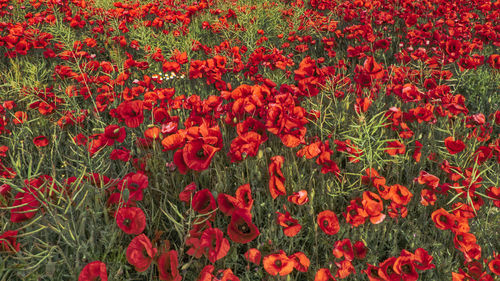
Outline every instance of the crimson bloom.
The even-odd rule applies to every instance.
[[[328,235],[332,235],[336,234],[339,230],[340,228],[337,216],[334,212],[329,210],[325,210],[325,211],[320,212],[317,217],[317,222],[319,226],[322,230],[324,232]]]
[[[339,241],[336,241],[334,245],[334,249],[332,251],[333,255],[337,258],[342,258],[343,256],[346,260],[351,261],[354,259],[354,253],[352,245],[351,240],[347,238]]]
[[[179,274],[178,267],[178,255],[176,250],[170,250],[172,251],[162,253],[158,259],[157,263],[159,271],[159,279],[163,281],[180,281],[183,277]]]
[[[260,233],[257,227],[252,223],[252,219],[251,215],[248,210],[242,209],[236,209],[232,215],[230,223],[228,226],[227,233],[231,240],[235,242],[244,244],[249,242],[255,239]]]
[[[216,261],[221,259],[226,256],[230,248],[229,241],[224,237],[224,233],[220,229],[216,228],[207,228],[203,233],[200,240],[200,246],[205,250],[205,254],[211,263],[215,263]]]
[[[445,145],[447,149],[450,154],[456,154],[464,150],[465,149],[465,145],[462,140],[455,140],[454,137],[450,137],[452,136],[445,138]]]
[[[209,189],[203,189],[195,193],[192,200],[192,206],[195,211],[201,214],[205,214],[210,212],[216,208],[216,203],[214,198],[212,194]]]
[[[124,207],[126,208],[121,208],[117,211],[116,216],[116,220],[117,224],[125,233],[130,234],[137,235],[141,233],[145,229],[146,225],[146,218],[144,212],[140,208],[136,207]]]
[[[105,263],[104,263],[100,261],[95,261],[90,263],[89,263],[84,267],[80,273],[78,280],[79,281],[93,281],[97,280],[106,281],[108,280]]]
[[[42,136],[38,136],[33,139],[33,143],[38,147],[44,147],[48,145],[49,144],[49,140],[45,136],[41,135]]]
[[[9,252],[14,253],[19,251],[20,249],[20,244],[16,242],[17,238],[18,231],[7,231],[0,235],[0,252]]]
[[[137,272],[142,272],[148,269],[155,256],[158,250],[152,246],[151,242],[147,236],[143,234],[140,234],[133,239],[130,243],[127,249],[126,254],[127,260],[130,264],[134,266]]]
[[[131,101],[126,101],[122,103],[116,108],[116,112],[120,118],[124,120],[127,127],[134,128],[138,127],[144,122],[143,107],[143,101],[139,100],[135,100]]]
[[[102,136],[102,140],[101,140],[105,145],[109,146],[114,145],[115,141],[121,143],[125,140],[126,134],[125,128],[113,124],[106,127]]]

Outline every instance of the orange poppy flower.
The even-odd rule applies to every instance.
[[[288,258],[282,249],[279,254],[272,254],[264,257],[263,262],[264,269],[271,275],[275,276],[277,275],[284,276],[289,274],[293,271],[295,264],[295,260]]]
[[[377,187],[386,183],[386,179],[378,174],[378,172],[373,168],[369,168],[365,170],[366,176],[362,176],[362,178],[361,179],[363,184],[371,184]]]
[[[289,256],[289,258],[295,260],[295,264],[294,268],[299,271],[302,272],[307,272],[310,264],[310,261],[308,257],[302,252],[297,252]]]
[[[288,197],[288,201],[297,205],[302,205],[306,204],[309,200],[307,191],[305,190],[301,190],[298,192],[296,192]]]
[[[436,227],[443,230],[450,229],[452,228],[456,220],[455,216],[453,214],[449,214],[447,211],[442,208],[441,208],[431,213],[431,217],[434,222]]]
[[[339,230],[340,228],[337,216],[334,212],[329,210],[325,210],[325,211],[320,212],[317,217],[317,223],[322,230],[322,231],[328,235],[332,235],[336,234]]]
[[[284,214],[279,212],[276,212],[278,215],[277,221],[280,226],[284,227],[283,230],[284,234],[289,237],[292,237],[298,234],[302,227],[299,223],[297,219],[292,218],[289,212],[288,211]]]
[[[275,156],[271,158],[271,162],[269,165],[268,169],[270,177],[269,182],[269,188],[272,198],[275,199],[280,195],[286,195],[286,190],[284,185],[285,179],[281,170],[282,165],[284,161],[284,156]]]
[[[364,191],[363,196],[362,204],[365,211],[370,218],[370,220],[373,224],[377,224],[382,222],[385,219],[386,215],[381,213],[383,209],[383,204],[382,200],[379,195],[369,191]]]
[[[335,280],[331,273],[329,269],[325,268],[320,268],[316,273],[314,281],[328,281],[332,280],[335,281]]]
[[[246,260],[255,264],[258,265],[260,264],[261,256],[261,254],[259,250],[255,248],[250,248],[244,255]]]

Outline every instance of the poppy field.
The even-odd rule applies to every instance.
[[[0,0],[0,280],[161,280],[165,281],[344,280],[412,280],[494,281],[500,276],[500,1],[482,0],[247,0],[150,0],[113,2],[105,0]]]

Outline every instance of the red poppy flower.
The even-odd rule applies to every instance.
[[[393,156],[397,154],[404,154],[405,152],[405,145],[402,143],[396,140],[397,141],[391,141],[387,143],[387,149],[385,150],[389,155]]]
[[[201,214],[205,214],[210,212],[214,210],[216,208],[216,204],[215,199],[209,189],[203,189],[197,192],[196,192],[194,196],[193,195],[192,205],[193,209],[197,212]]]
[[[244,255],[246,260],[255,264],[258,265],[260,264],[261,256],[261,254],[259,250],[255,248],[250,248]]]
[[[220,229],[216,228],[207,228],[203,233],[200,240],[200,245],[204,250],[205,254],[211,263],[215,263],[217,260],[221,259],[226,256],[230,248],[229,241],[224,237],[224,233]]]
[[[132,239],[126,251],[127,262],[134,266],[137,272],[142,272],[148,269],[155,256],[157,252],[157,249],[153,247],[148,237],[143,234],[141,234]]]
[[[182,154],[183,160],[186,166],[190,169],[197,171],[201,171],[207,169],[210,164],[212,159],[216,152],[220,150],[220,148],[215,147],[211,145],[205,143],[202,139],[199,139],[188,142],[182,150]]]
[[[231,240],[235,242],[244,244],[249,242],[255,239],[260,233],[257,227],[252,223],[252,219],[251,215],[248,210],[242,209],[236,209],[233,213],[230,223],[228,226],[227,233]]]
[[[12,120],[15,125],[24,123],[28,120],[28,116],[26,112],[22,111],[18,111],[14,113],[15,119]]]
[[[422,189],[421,194],[421,199],[420,203],[424,206],[432,205],[436,202],[437,198],[436,194],[431,190],[426,189]]]
[[[396,259],[393,266],[395,273],[399,274],[403,280],[407,280],[414,281],[418,280],[419,275],[417,272],[413,263],[413,254],[405,250],[402,250],[401,255],[398,257]]]
[[[183,277],[179,274],[178,267],[178,258],[177,251],[171,250],[172,251],[162,253],[158,259],[157,263],[159,271],[159,279],[163,281],[180,281]]]
[[[366,218],[369,217],[362,205],[362,199],[358,197],[350,201],[350,205],[347,207],[346,212],[342,213],[345,218],[347,223],[351,224],[354,228],[360,225],[365,223]]]
[[[131,158],[130,151],[124,147],[121,148],[123,149],[115,149],[110,153],[109,158],[111,160],[119,160],[124,162],[128,162],[130,159]]]
[[[415,253],[413,257],[413,263],[417,269],[422,270],[427,270],[435,268],[435,265],[431,263],[433,259],[433,257],[429,255],[427,251],[423,248],[419,248],[415,250]]]
[[[333,255],[337,258],[339,259],[343,257],[345,257],[346,260],[351,261],[354,259],[354,253],[352,245],[351,240],[347,238],[342,240],[334,242],[334,247],[332,251]]]
[[[331,273],[329,269],[325,268],[320,268],[316,273],[314,281],[331,281],[329,280],[335,281],[335,280]]]
[[[328,235],[332,235],[336,234],[339,230],[340,228],[337,216],[334,212],[329,210],[325,210],[325,211],[320,212],[317,217],[317,223],[322,230],[322,231]]]
[[[149,184],[148,177],[144,173],[140,172],[135,173],[131,172],[125,176],[119,186],[119,190],[123,192],[124,189],[128,189],[129,193],[129,200],[133,200],[140,201],[143,199],[143,190],[147,188]]]
[[[462,140],[455,140],[454,137],[450,137],[452,136],[445,138],[445,145],[447,149],[450,154],[456,154],[464,150],[465,149],[465,145]]]
[[[33,139],[33,143],[38,147],[44,147],[48,145],[49,144],[49,140],[45,136],[41,135],[41,136],[36,137]]]
[[[395,203],[401,205],[406,205],[410,202],[413,195],[406,187],[398,184],[396,184],[392,186],[391,185],[389,198]]]
[[[367,268],[361,272],[364,272],[367,276],[369,280],[370,281],[384,281],[387,279],[382,279],[378,272],[379,272],[379,267],[369,264],[367,264]]]
[[[424,184],[433,189],[435,189],[438,187],[439,183],[439,178],[433,175],[428,173],[425,171],[421,171],[419,177],[418,177],[414,180],[417,180],[419,184]]]
[[[413,158],[417,163],[420,162],[421,154],[421,150],[423,146],[422,143],[417,140],[416,142],[415,140],[415,150],[412,156]]]
[[[109,146],[114,145],[115,141],[121,143],[125,140],[126,134],[125,128],[121,127],[117,125],[110,125],[105,128],[104,134],[102,136],[102,140],[101,140],[105,145]]]
[[[395,257],[390,257],[383,262],[379,265],[378,274],[381,278],[381,280],[400,280],[400,274],[396,273],[393,268],[395,262],[397,258]]]
[[[144,212],[140,208],[134,207],[127,207],[121,208],[116,212],[116,220],[117,224],[124,232],[128,234],[139,235],[145,229],[146,225],[146,218]]]
[[[196,184],[193,182],[192,182],[186,186],[182,192],[180,192],[179,197],[179,198],[181,201],[189,204],[193,193],[196,189]]]
[[[242,134],[237,137],[232,141],[230,146],[230,150],[228,154],[230,157],[232,163],[239,162],[243,160],[247,157],[254,157],[257,155],[260,145],[263,141],[261,135],[253,131],[249,131]]]
[[[288,197],[288,201],[297,205],[302,205],[306,204],[309,200],[307,191],[305,190],[301,190],[298,192],[296,192],[289,196]]]
[[[284,214],[279,212],[276,212],[278,215],[277,221],[280,226],[284,227],[283,230],[284,234],[289,237],[292,237],[298,234],[302,227],[299,223],[297,219],[292,218],[289,212],[288,211]]]
[[[217,196],[217,204],[219,209],[224,215],[228,216],[232,216],[232,214],[236,208],[238,201],[236,198],[227,194],[222,193]]]
[[[99,261],[93,261],[95,262],[88,263],[82,270],[79,275],[78,280],[79,281],[92,281],[96,280],[107,281],[108,279],[107,273],[106,270],[106,266],[103,262]]]
[[[375,62],[374,58],[370,56],[365,61],[363,66],[363,70],[370,76],[372,80],[375,79],[379,79],[383,78],[384,74],[384,70],[382,66],[376,62]]]
[[[488,264],[488,266],[491,271],[492,272],[497,275],[500,275],[500,255],[497,254],[494,259],[491,260]]]
[[[289,274],[293,271],[295,264],[295,260],[288,258],[282,249],[279,254],[272,254],[264,257],[263,262],[264,269],[271,275],[275,276],[279,274],[280,276],[284,276]]]
[[[364,243],[365,242],[359,241],[357,241],[353,246],[354,256],[355,258],[360,259],[364,259],[366,256],[367,252],[367,248]]]
[[[197,279],[197,281],[212,281],[214,276],[212,273],[214,269],[214,266],[212,265],[206,265],[202,270],[199,275]]]
[[[271,162],[269,165],[268,169],[270,177],[269,182],[269,188],[272,198],[275,199],[280,195],[286,195],[286,190],[284,185],[285,179],[281,170],[282,165],[284,161],[284,156],[275,156],[271,158]]]
[[[14,223],[18,222],[22,222],[29,219],[33,218],[41,205],[35,196],[29,191],[23,188],[23,191],[16,194],[14,201],[12,205],[12,209],[10,209],[11,216],[10,221]]]
[[[240,281],[240,279],[235,275],[234,274],[231,269],[226,269],[222,270],[222,269],[217,272],[217,274],[214,280],[227,281]]]
[[[247,183],[238,187],[236,191],[237,207],[241,209],[245,209],[249,211],[252,209],[253,203],[254,201],[251,192],[250,184]]]
[[[134,100],[132,101],[126,101],[120,104],[116,109],[117,114],[121,119],[125,121],[126,126],[133,128],[139,127],[143,123],[144,119],[143,110],[143,101],[139,100]]]
[[[14,253],[19,251],[20,249],[20,244],[16,242],[17,238],[18,231],[7,231],[0,235],[0,252],[7,252]]]

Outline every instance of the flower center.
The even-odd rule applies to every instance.
[[[201,147],[197,152],[196,155],[198,158],[203,158],[205,156],[204,151]]]
[[[282,264],[281,260],[277,259],[279,260],[276,260],[274,264],[275,264],[275,266],[280,268],[282,265]]]
[[[250,233],[250,229],[246,223],[242,225],[237,226],[239,227],[238,228],[242,233],[246,234]]]

